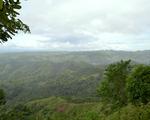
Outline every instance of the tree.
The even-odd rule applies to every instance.
[[[129,101],[135,104],[138,103],[142,103],[146,104],[147,103],[150,101],[150,66],[138,65],[140,66],[135,67],[132,72],[130,76],[128,77],[127,82],[127,89]]]
[[[126,79],[131,70],[130,60],[126,61],[121,61],[117,63],[112,64],[107,67],[104,73],[104,78],[102,82],[101,81],[100,85],[98,89],[98,92],[100,96],[103,101],[107,101],[107,102],[119,105],[125,105],[127,103],[126,88],[125,90],[126,86],[125,88],[126,83]]]
[[[4,42],[8,41],[8,39],[12,39],[12,35],[13,36],[17,33],[19,32],[17,31],[22,31],[26,33],[26,32],[30,32],[29,27],[25,24],[19,19],[17,18],[19,14],[17,10],[21,9],[21,5],[20,0],[0,0],[0,41],[1,43]]]
[[[6,102],[5,98],[5,94],[3,90],[1,88],[0,90],[0,105],[4,105]]]

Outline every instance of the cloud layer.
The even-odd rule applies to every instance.
[[[99,50],[103,49],[128,50],[140,50],[149,49],[150,47],[150,1],[148,0],[43,0],[30,0],[28,1],[22,1],[23,7],[21,13],[21,19],[29,25],[32,33],[29,35],[25,35],[21,33],[5,44],[4,44],[3,48],[23,48],[32,49],[55,50]]]

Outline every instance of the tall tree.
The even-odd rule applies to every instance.
[[[20,0],[0,0],[0,41],[1,43],[4,42],[8,41],[8,39],[12,39],[12,35],[13,36],[17,33],[19,32],[17,31],[22,31],[26,33],[26,32],[30,32],[29,27],[25,24],[19,19],[18,18],[19,13],[18,10],[21,9],[21,5]]]
[[[120,105],[125,105],[127,103],[126,88],[125,90],[126,86],[125,88],[126,83],[126,79],[131,70],[130,60],[128,61],[123,61],[113,64],[109,65],[106,69],[104,75],[104,80],[100,83],[100,87],[98,88],[98,92],[100,95],[102,100],[115,104]]]

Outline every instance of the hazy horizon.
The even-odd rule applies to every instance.
[[[33,49],[35,50],[31,49],[9,49],[3,50],[5,49],[0,49],[0,53],[37,53],[37,52],[41,53],[48,52],[46,53],[51,53],[55,52],[58,53],[56,52],[60,53],[67,52],[65,53],[69,52],[67,53],[78,52],[101,52],[106,51],[121,52],[141,52],[150,51],[150,49],[146,50],[114,50],[112,49],[108,50],[110,49],[106,50],[45,50]]]

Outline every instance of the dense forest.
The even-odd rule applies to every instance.
[[[0,71],[1,69],[0,78],[0,120],[74,120],[149,120],[150,118],[150,69],[150,51],[129,52],[117,51],[97,51],[93,52],[41,52],[5,53],[1,53],[0,58]]]
[[[25,101],[32,100],[38,98],[53,96],[61,96],[90,97],[97,97],[96,88],[103,76],[103,73],[107,65],[114,63],[121,60],[121,59],[126,60],[131,59],[133,64],[150,64],[150,51],[133,52],[113,51],[96,51],[94,52],[48,52],[14,53],[10,53],[4,54],[6,53],[0,55],[0,87],[6,91],[7,95],[7,101],[15,102],[16,101]]]

